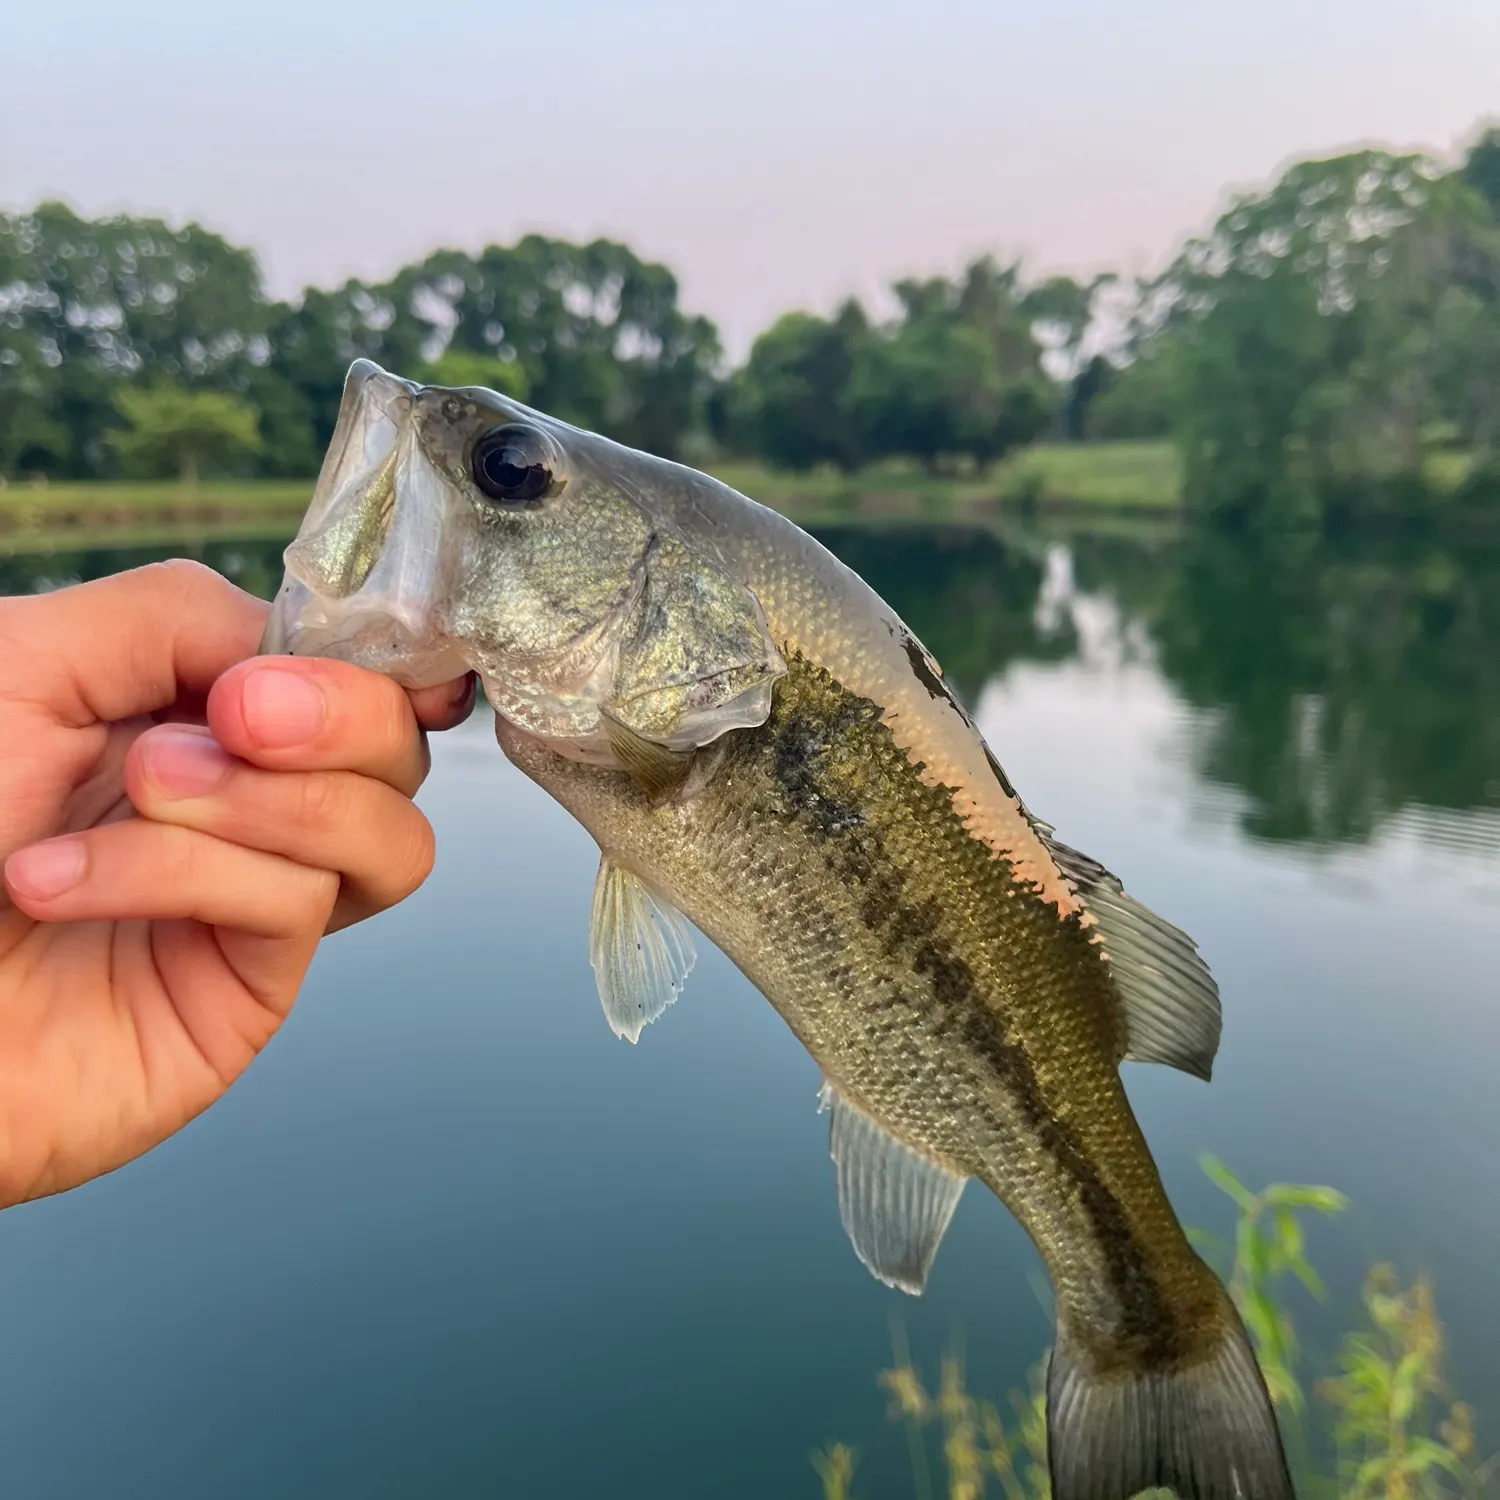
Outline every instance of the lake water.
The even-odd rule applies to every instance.
[[[408,904],[325,945],[292,1019],[222,1104],[144,1160],[76,1192],[8,1212],[0,1226],[0,1441],[7,1492],[18,1497],[491,1496],[757,1500],[819,1494],[808,1453],[836,1439],[860,1449],[857,1493],[871,1500],[913,1496],[905,1441],[874,1382],[900,1332],[931,1376],[944,1349],[963,1347],[972,1390],[997,1398],[1023,1380],[1050,1337],[1039,1260],[995,1200],[970,1187],[921,1301],[883,1289],[858,1265],[839,1228],[815,1068],[771,1009],[707,943],[680,1002],[632,1049],[606,1030],[585,952],[595,853],[587,835],[502,759],[484,712],[434,744],[434,772],[420,799],[439,835],[437,872]],[[943,662],[1029,806],[1197,938],[1225,994],[1225,1038],[1210,1087],[1164,1069],[1127,1068],[1128,1089],[1183,1219],[1222,1233],[1229,1208],[1195,1163],[1212,1150],[1253,1187],[1278,1179],[1332,1184],[1352,1198],[1351,1212],[1309,1232],[1329,1302],[1290,1301],[1315,1371],[1356,1316],[1363,1272],[1377,1259],[1432,1276],[1448,1331],[1451,1384],[1477,1408],[1485,1446],[1500,1447],[1500,1088],[1500,556],[1480,542],[1400,537],[1255,545],[1222,537],[1047,539],[912,528],[821,533],[893,602]],[[38,588],[146,560],[127,551],[0,560],[0,591]],[[279,576],[278,545],[236,543],[195,550],[262,591]]]

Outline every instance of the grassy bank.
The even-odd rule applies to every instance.
[[[983,477],[935,477],[911,465],[885,464],[850,477],[835,473],[781,474],[753,464],[725,463],[714,467],[715,474],[746,494],[801,521],[865,518],[952,520],[991,520],[1001,514],[1049,510],[1118,515],[1164,515],[1175,509],[1180,489],[1176,458],[1169,444],[1116,443],[1081,446],[1044,445],[1021,452]],[[209,483],[189,488],[176,483],[14,484],[0,488],[0,551],[19,552],[118,542],[124,532],[143,543],[189,534],[219,537],[276,535],[294,529],[310,494],[311,480]]]
[[[819,515],[918,515],[934,519],[959,519],[1006,510],[1044,509],[1165,513],[1179,504],[1181,484],[1177,457],[1170,443],[1123,442],[1082,445],[1041,445],[1019,452],[984,476],[954,477],[934,476],[911,464],[882,464],[850,476],[827,470],[809,474],[782,474],[751,463],[723,463],[712,472],[749,496],[799,519]]]

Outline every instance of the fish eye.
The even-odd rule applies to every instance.
[[[542,433],[525,425],[512,423],[489,429],[477,439],[472,450],[470,464],[475,484],[487,498],[511,506],[527,506],[546,496],[555,487],[552,446]]]

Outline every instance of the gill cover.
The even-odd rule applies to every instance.
[[[670,536],[653,535],[643,560],[641,593],[622,642],[606,710],[612,720],[644,739],[680,752],[704,745],[730,730],[762,724],[770,714],[772,684],[787,668],[772,640],[761,606],[750,590]]]

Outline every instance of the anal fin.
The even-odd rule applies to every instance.
[[[657,1018],[677,997],[696,958],[691,926],[678,910],[649,889],[639,878],[602,855],[593,893],[590,932],[590,959],[606,1020],[615,1034],[635,1044],[644,1026]]]
[[[819,1103],[830,1110],[830,1153],[835,1163],[840,1217],[858,1258],[882,1282],[916,1296],[921,1293],[934,1258],[967,1181],[914,1150],[825,1084]]]

